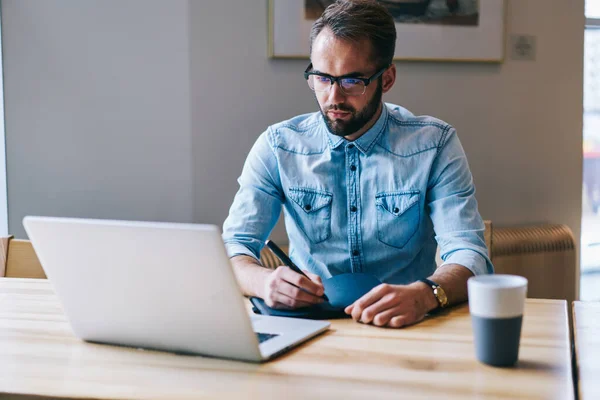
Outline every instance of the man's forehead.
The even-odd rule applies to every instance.
[[[369,41],[365,39],[358,41],[350,41],[337,38],[330,30],[324,29],[315,39],[312,49],[311,58],[314,68],[324,73],[339,74],[339,70],[348,70],[340,74],[353,72],[363,72],[370,71],[373,67],[371,57],[371,45]],[[333,69],[337,71],[329,71],[326,69]]]

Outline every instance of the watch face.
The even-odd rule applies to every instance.
[[[441,307],[445,307],[446,306],[448,302],[447,297],[445,293],[442,288],[438,286],[438,287],[434,289],[434,294],[436,297]]]

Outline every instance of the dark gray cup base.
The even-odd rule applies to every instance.
[[[513,366],[517,362],[518,358],[519,346],[522,322],[522,316],[511,318],[487,318],[472,316],[472,320],[476,355],[479,360],[484,363],[489,365],[501,367]]]

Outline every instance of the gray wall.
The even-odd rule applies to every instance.
[[[29,213],[221,223],[227,214],[246,152],[268,124],[316,109],[314,101],[300,75],[308,60],[270,60],[266,58],[267,24],[266,1],[85,1],[3,0],[3,28],[8,164],[9,220],[11,232],[22,235],[21,217]],[[473,171],[482,215],[498,225],[547,221],[567,223],[579,237],[581,203],[583,48],[584,1],[513,0],[508,5],[507,32],[537,36],[537,59],[533,62],[509,60],[501,64],[398,63],[398,83],[385,99],[403,105],[419,114],[431,114],[452,123],[458,130]]]
[[[188,1],[123,1],[117,0],[87,1],[71,0],[52,1],[2,1],[8,191],[9,231],[17,237],[25,236],[21,221],[26,214],[183,221],[193,220],[191,142],[190,133],[189,16]]]

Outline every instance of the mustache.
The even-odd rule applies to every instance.
[[[334,105],[327,107],[325,111],[326,113],[330,111],[340,111],[354,113],[355,111],[352,107],[341,104],[337,104],[339,105]]]

